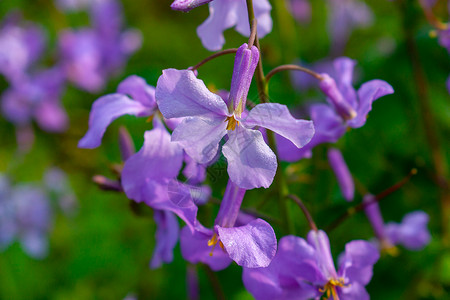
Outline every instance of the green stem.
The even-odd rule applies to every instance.
[[[286,198],[289,192],[285,177],[278,158],[277,152],[277,148],[274,133],[266,129],[269,146],[274,152],[276,154],[278,166],[274,181],[277,187],[278,193],[280,213],[283,224],[283,231],[286,233],[294,233],[294,228],[288,213],[288,202]],[[262,103],[269,103],[267,83],[265,79],[262,63],[262,55],[260,55],[256,72],[256,78],[258,93],[260,99]],[[255,19],[252,0],[246,0],[249,20],[249,26],[251,27]],[[255,35],[255,45],[261,54],[261,49],[257,33]]]

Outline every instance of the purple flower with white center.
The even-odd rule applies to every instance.
[[[221,49],[225,42],[223,33],[227,28],[235,27],[236,31],[245,36],[250,36],[250,29],[246,1],[244,0],[215,0],[209,3],[209,10],[210,14],[206,21],[197,28],[197,33],[201,40],[204,47],[211,51],[216,51]],[[272,28],[272,20],[270,14],[271,6],[268,0],[254,0],[253,3],[255,16],[257,20],[257,31],[260,38],[271,32]]]
[[[222,151],[228,162],[228,173],[232,181],[240,187],[246,189],[251,189],[259,187],[269,187],[273,180],[277,167],[276,156],[264,141],[261,132],[252,128],[259,126],[269,129],[287,138],[298,147],[302,147],[309,142],[314,133],[314,128],[311,121],[298,120],[293,118],[285,105],[273,103],[266,103],[255,106],[248,114],[244,113],[248,91],[259,57],[258,49],[253,46],[250,50],[246,43],[237,50],[230,92],[227,102],[208,90],[202,80],[198,79],[192,71],[169,69],[163,71],[163,75],[158,80],[156,91],[156,97],[160,111],[168,119],[173,118],[184,117],[183,121],[173,130],[172,139],[183,147],[187,154],[199,163],[207,163],[217,156],[219,148],[219,143],[226,134],[228,139],[224,145]]]
[[[398,252],[394,246],[399,244],[410,250],[422,250],[430,241],[431,237],[427,227],[429,219],[428,215],[422,211],[415,211],[405,215],[401,223],[399,224],[391,222],[385,225],[382,216],[379,205],[374,196],[370,194],[364,196],[363,202],[371,204],[366,205],[364,209],[367,217],[372,225],[375,235],[379,243],[380,249],[394,255]]]
[[[17,125],[22,127],[30,125],[32,119],[35,119],[39,126],[44,130],[50,132],[61,132],[66,130],[68,125],[68,119],[66,113],[61,105],[60,99],[63,92],[64,84],[60,69],[52,69],[41,71],[30,77],[24,77],[20,83],[14,84],[2,94],[2,111],[5,118]]]
[[[286,236],[280,240],[278,252],[268,268],[249,269],[244,267],[243,277],[244,285],[257,300],[264,299],[307,299],[323,297],[327,299],[370,299],[364,287],[368,284],[372,276],[372,270],[373,266],[379,258],[379,254],[376,248],[368,242],[360,240],[352,241],[346,244],[345,251],[339,258],[339,269],[336,271],[332,257],[329,241],[326,233],[320,230],[316,231],[312,230],[308,235],[307,241],[301,238],[293,236]]]
[[[214,270],[220,270],[226,268],[233,259],[238,265],[249,268],[267,267],[276,253],[277,243],[275,234],[272,228],[268,223],[261,219],[252,220],[247,224],[243,226],[235,227],[242,201],[244,197],[246,190],[241,188],[229,180],[227,186],[215,223],[214,230],[208,229],[197,223],[194,232],[184,228],[181,233],[181,244],[182,254],[185,259],[192,263],[202,262],[209,265]],[[218,243],[221,249],[215,249]]]
[[[351,33],[354,29],[367,27],[371,25],[373,21],[373,14],[369,6],[367,6],[364,2],[357,0],[332,0],[328,1],[330,13],[328,20],[328,29],[331,39],[333,53],[341,54],[344,50]]]
[[[288,4],[289,4],[289,9],[296,21],[302,24],[306,24],[310,22],[311,18],[311,5],[309,1],[310,0],[290,0]]]
[[[41,28],[31,23],[20,25],[21,17],[13,14],[7,16],[0,31],[0,74],[3,74],[11,83],[20,82],[25,75],[31,65],[40,58],[45,46],[45,35]]]
[[[328,160],[331,167],[336,177],[342,194],[347,201],[352,201],[354,197],[354,192],[355,188],[352,176],[344,159],[341,152],[335,148],[330,148],[328,151]]]
[[[281,137],[277,137],[280,159],[290,161],[295,161],[299,159],[310,157],[312,148],[323,143],[336,143],[338,139],[344,135],[348,127],[355,128],[361,127],[365,124],[368,114],[372,108],[372,103],[380,97],[394,93],[393,89],[387,82],[375,79],[362,84],[357,91],[352,87],[353,71],[356,62],[346,57],[342,57],[334,60],[334,67],[335,79],[324,73],[320,74],[324,78],[320,83],[321,90],[326,94],[328,104],[313,104],[310,108],[310,114],[315,127],[315,134],[309,143],[301,149],[297,149],[293,144]]]

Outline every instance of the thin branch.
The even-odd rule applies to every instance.
[[[318,229],[311,215],[306,207],[303,203],[300,198],[295,195],[291,194],[290,194],[286,196],[286,197],[292,200],[300,207],[306,218],[312,230],[317,231],[318,231]]]
[[[248,43],[248,48],[251,49],[254,44],[256,38],[257,30],[257,19],[253,19],[251,23],[251,32]]]
[[[272,76],[279,72],[288,70],[299,71],[304,72],[314,77],[319,80],[322,80],[323,78],[321,75],[309,69],[296,65],[290,64],[286,64],[288,65],[282,65],[277,67],[273,69],[266,75],[265,80],[267,82],[269,81]]]
[[[236,53],[238,49],[236,48],[230,48],[232,49],[228,49],[215,53],[212,55],[206,58],[194,66],[189,69],[191,70],[196,70],[201,66],[211,60],[220,56],[228,54]]]

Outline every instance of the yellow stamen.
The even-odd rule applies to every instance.
[[[233,117],[235,116],[231,116],[226,118],[225,122],[228,122],[226,129],[229,130],[230,130],[234,131],[237,125],[238,127],[239,125],[239,121],[238,121]]]
[[[343,277],[338,279],[331,279],[326,283],[324,287],[320,288],[319,287],[319,292],[325,294],[327,298],[327,299],[331,297],[335,300],[339,300],[339,298],[336,287],[347,287],[350,285],[345,285]]]
[[[154,117],[154,115],[152,115],[148,117],[146,121],[148,123],[152,122],[152,121]]]
[[[212,256],[213,254],[214,249],[219,240],[218,237],[218,236],[215,232],[214,234],[210,240],[208,240],[208,246],[212,246],[212,247],[211,251],[209,255]]]

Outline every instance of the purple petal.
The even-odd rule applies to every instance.
[[[365,83],[360,87],[358,91],[359,105],[357,111],[357,116],[353,119],[347,122],[348,125],[354,128],[358,128],[364,125],[368,114],[372,108],[372,102],[383,96],[394,93],[393,88],[387,82],[380,80],[372,80]]]
[[[23,250],[30,256],[36,259],[42,259],[46,257],[49,251],[48,238],[45,233],[34,230],[31,230],[24,233],[21,237],[21,242]]]
[[[266,300],[279,299],[283,292],[278,276],[277,272],[270,267],[272,266],[269,266],[265,268],[243,268],[242,279],[245,287],[252,295],[255,299],[260,300]]]
[[[156,106],[155,93],[155,88],[147,84],[145,80],[140,77],[135,75],[131,75],[122,81],[117,88],[117,92],[121,94],[126,94],[130,96],[134,100],[138,101],[143,105],[147,107],[152,109]]]
[[[89,128],[85,136],[78,142],[78,147],[83,148],[90,148],[90,149],[98,147],[101,143],[103,135],[110,123],[119,117],[126,114],[138,116],[145,116],[150,115],[151,110],[137,101],[134,101],[122,94],[111,94],[102,97],[95,101],[92,107],[89,120]]]
[[[37,122],[42,129],[51,132],[61,132],[66,130],[68,126],[68,118],[64,108],[60,105],[59,101],[54,101],[50,99],[49,101],[42,101],[36,108],[34,114]]]
[[[271,184],[275,175],[277,166],[276,156],[264,141],[261,132],[255,130],[247,129],[242,126],[238,126],[235,131],[229,131],[229,138],[223,147],[222,151],[228,162],[228,172],[230,179],[240,187],[246,189],[251,189],[261,187],[268,188]]]
[[[175,0],[171,5],[170,7],[174,10],[177,10],[187,12],[199,6],[203,5],[212,1],[213,0]]]
[[[347,201],[352,201],[354,196],[354,189],[355,189],[353,180],[352,176],[344,159],[341,152],[335,148],[330,148],[328,151],[328,160],[333,171],[334,172],[343,196]]]
[[[160,110],[165,118],[171,118],[192,116],[215,115],[226,116],[228,112],[227,106],[221,97],[209,91],[202,80],[198,79],[191,70],[187,70],[165,69],[158,80],[156,90],[156,99]]]
[[[357,97],[356,92],[353,87],[353,78],[354,68],[356,64],[356,61],[351,59],[347,57],[336,58],[333,62],[334,70],[335,68],[335,73],[334,78],[335,76],[338,86],[338,87],[345,99],[350,105],[352,108],[356,109],[358,105],[357,104]]]
[[[186,164],[182,172],[185,177],[186,177],[186,181],[190,184],[199,184],[203,182],[205,180],[206,176],[206,171],[207,165],[205,164],[199,164],[187,154],[184,155],[184,160]]]
[[[429,220],[429,216],[425,212],[421,211],[414,211],[404,216],[403,220],[400,224],[388,223],[385,227],[386,233],[391,241],[395,244],[402,244],[406,248],[413,250],[420,250],[424,248],[430,241],[431,237],[429,232],[427,226]]]
[[[154,210],[154,220],[157,225],[156,238],[156,247],[153,253],[153,256],[150,264],[150,268],[154,269],[160,267],[163,262],[170,263],[173,259],[173,250],[178,240],[179,234],[179,227],[178,222],[174,214],[170,212],[166,211]]]
[[[265,221],[261,219],[257,219],[244,226],[228,228],[217,226],[219,237],[231,259],[233,259],[238,265],[249,268],[267,267],[269,265],[276,253],[277,247],[277,242],[275,234],[272,227]]]
[[[200,225],[197,225],[198,229],[193,233],[186,227],[182,228],[180,239],[181,252],[184,259],[192,263],[196,263],[201,262],[206,264],[211,267],[212,270],[217,271],[224,269],[232,262],[228,254],[223,251],[220,247],[215,247],[214,249],[210,246],[208,246],[208,242],[214,234],[212,230],[207,229]]]
[[[311,230],[308,234],[307,238],[308,242],[316,251],[317,262],[319,267],[322,271],[326,279],[327,278],[337,278],[337,273],[334,264],[332,256],[328,237],[324,231],[320,230],[317,231]]]
[[[354,282],[347,286],[342,288],[338,288],[338,292],[340,299],[351,300],[369,300],[370,298],[369,294],[368,294],[363,285],[359,284],[358,282]]]
[[[210,16],[197,29],[197,33],[201,40],[204,47],[209,50],[214,51],[220,50],[225,42],[223,32],[227,29],[236,26],[236,30],[240,33],[248,37],[250,33],[250,28],[248,20],[248,15],[245,0],[230,1],[228,0],[215,0],[209,4],[209,8]],[[254,2],[254,8],[255,16],[258,22],[257,25],[258,36],[262,38],[264,36],[272,30],[272,21],[270,15],[271,6],[267,0],[259,0]]]
[[[205,117],[187,117],[174,129],[172,136],[172,141],[177,142],[181,145],[189,156],[198,163],[203,164],[208,163],[214,159],[217,153],[219,147],[219,143],[226,133],[226,128],[227,124],[223,117],[214,117],[209,118]]]
[[[313,122],[304,120],[295,119],[290,113],[287,106],[276,103],[263,103],[256,106],[250,111],[247,118],[243,122],[245,126],[260,126],[269,129],[290,140],[295,145],[300,148],[307,144],[310,141],[314,134],[314,129]]]
[[[162,181],[165,179],[171,179],[176,177],[181,169],[183,158],[183,153],[181,147],[176,143],[171,142],[170,135],[164,127],[160,124],[155,126],[154,129],[145,132],[144,139],[144,145],[140,150],[126,161],[122,173],[122,185],[125,192],[129,198],[139,202],[145,201],[143,192],[149,181]]]
[[[373,265],[377,262],[380,256],[377,248],[369,242],[361,240],[356,240],[350,242],[346,244],[344,256],[340,260],[340,266],[339,271],[340,275],[344,275],[346,277],[352,282],[357,282],[363,285],[365,285],[369,283],[372,276],[372,269]]]
[[[379,204],[376,200],[374,196],[370,194],[366,194],[363,198],[363,203],[371,203],[365,206],[364,209],[366,215],[369,220],[374,231],[375,235],[380,242],[386,240],[385,228],[383,218],[380,209]]]

